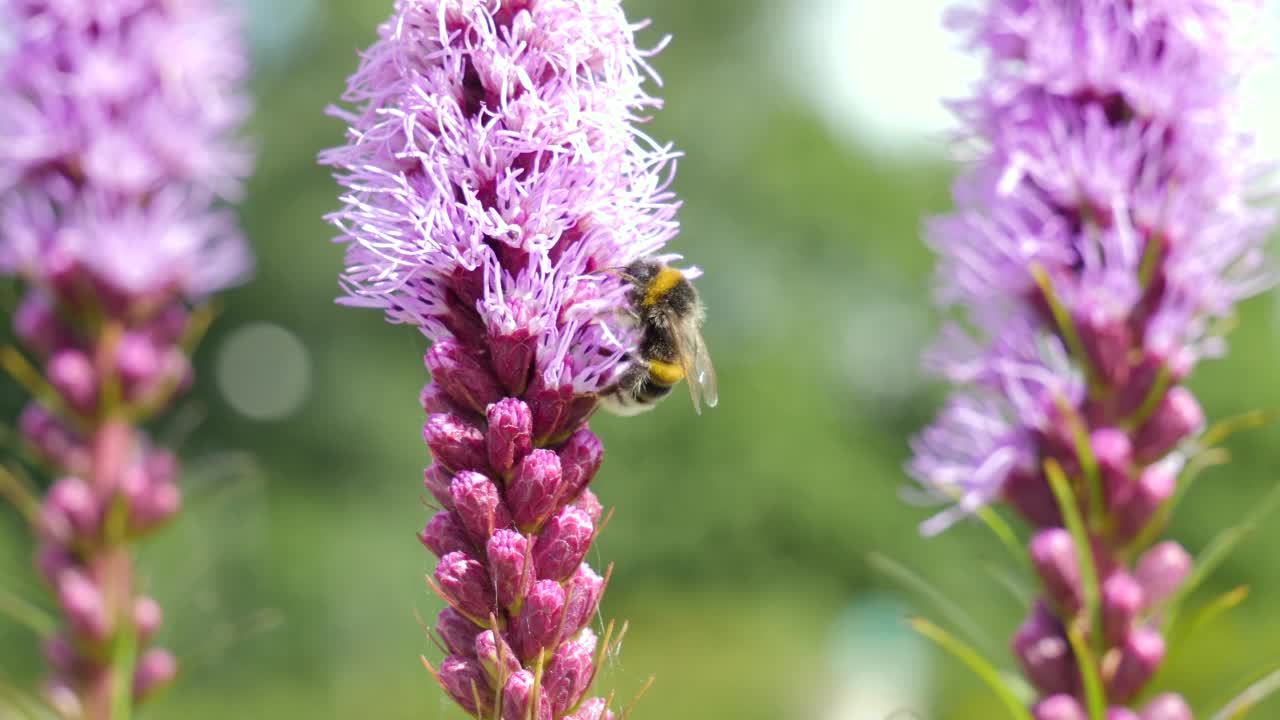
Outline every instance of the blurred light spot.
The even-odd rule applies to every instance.
[[[216,371],[219,386],[228,403],[238,412],[247,417],[259,420],[276,420],[285,418],[295,412],[305,400],[311,386],[311,361],[307,350],[295,335],[275,324],[255,323],[238,328],[225,341],[218,356]]]
[[[876,0],[785,0],[784,33],[776,33],[790,82],[811,99],[833,130],[852,140],[876,146],[889,142],[893,151],[907,147],[942,152],[946,142],[945,133],[955,124],[942,103],[943,98],[963,95],[978,76],[980,63],[959,49],[958,38],[941,26],[944,7],[958,4],[953,0],[915,0],[899,3]]]
[[[273,0],[269,3],[262,0],[239,0],[242,15],[244,19],[249,43],[255,57],[262,64],[272,64],[284,61],[297,44],[317,13],[317,4],[315,0]]]
[[[921,709],[926,707],[931,676],[927,645],[901,621],[908,609],[891,596],[873,593],[859,597],[837,617],[829,637],[829,666],[833,671],[835,681],[822,705],[825,709],[818,717],[822,720],[914,720],[925,718]]]

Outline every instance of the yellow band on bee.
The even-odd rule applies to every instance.
[[[646,287],[645,295],[640,303],[644,306],[654,305],[662,295],[672,289],[683,277],[682,273],[672,268],[667,267],[660,270]]]
[[[680,381],[684,376],[684,372],[681,366],[675,363],[670,363],[654,359],[648,360],[648,365],[650,376],[659,383],[665,385],[673,385]]]

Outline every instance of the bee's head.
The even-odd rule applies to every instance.
[[[663,266],[661,262],[648,258],[643,258],[628,265],[624,270],[626,277],[640,287],[644,287],[654,279]]]

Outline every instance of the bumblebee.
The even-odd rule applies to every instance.
[[[654,259],[642,259],[614,273],[633,285],[629,295],[632,313],[643,333],[636,352],[628,359],[615,384],[601,393],[602,405],[611,412],[621,415],[634,415],[651,409],[683,379],[688,387],[695,411],[700,414],[703,404],[714,408],[718,400],[715,372],[700,331],[705,312],[695,289],[682,272]]]

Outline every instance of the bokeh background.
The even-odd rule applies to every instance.
[[[907,438],[931,417],[942,391],[920,373],[917,359],[939,319],[929,303],[931,258],[918,237],[921,217],[946,210],[951,176],[941,97],[963,94],[976,69],[941,28],[941,0],[627,0],[630,17],[654,19],[643,42],[675,39],[656,60],[667,105],[647,130],[686,151],[676,182],[684,230],[672,247],[707,272],[698,285],[711,311],[705,332],[720,372],[721,406],[697,418],[679,394],[645,417],[596,419],[609,454],[593,488],[616,513],[589,560],[616,567],[602,610],[632,627],[620,655],[609,660],[600,684],[628,700],[653,673],[658,679],[637,707],[635,718],[984,720],[1002,715],[992,697],[968,672],[909,633],[901,619],[914,611],[939,617],[938,609],[872,570],[867,555],[876,551],[929,578],[966,611],[998,663],[1011,668],[1004,640],[1020,618],[1020,601],[997,578],[1007,561],[983,528],[965,524],[932,541],[917,536],[917,523],[931,511],[901,502]],[[164,639],[187,663],[183,678],[144,717],[167,719],[461,718],[424,672],[417,655],[439,658],[415,618],[431,621],[440,605],[422,581],[433,559],[412,537],[428,514],[420,502],[420,473],[427,460],[420,436],[423,338],[411,329],[333,303],[341,254],[320,216],[335,206],[336,187],[313,157],[341,139],[341,125],[323,114],[389,9],[391,0],[245,0],[256,65],[257,113],[250,128],[261,154],[241,215],[260,259],[253,282],[230,293],[198,359],[200,383],[188,401],[156,428],[186,459],[188,513],[143,550],[143,567],[168,612]],[[1216,707],[1241,680],[1280,658],[1280,528],[1270,524],[1242,545],[1196,599],[1248,584],[1250,601],[1185,646],[1162,682],[1184,690],[1200,710]],[[1245,304],[1228,359],[1202,365],[1192,383],[1211,417],[1280,406],[1276,294]],[[1194,553],[1248,511],[1277,479],[1280,450],[1273,427],[1232,438],[1233,464],[1210,471],[1183,505],[1172,530]],[[0,591],[40,598],[29,564],[30,544],[11,509],[0,507]],[[0,678],[29,686],[40,676],[35,641],[25,629],[0,619]],[[1269,74],[1251,105],[1268,147],[1280,146],[1279,79]],[[0,418],[15,418],[21,401],[13,384],[0,379]],[[1274,701],[1255,716],[1280,716]]]

